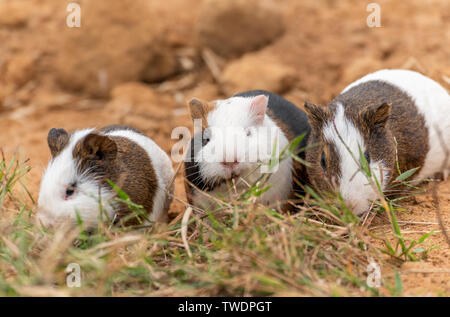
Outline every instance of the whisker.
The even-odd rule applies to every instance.
[[[186,175],[186,177],[190,177],[194,175],[200,174],[200,171],[199,171]]]
[[[187,168],[184,169],[187,170],[194,168],[199,168],[199,165],[197,164],[192,166],[191,166]]]

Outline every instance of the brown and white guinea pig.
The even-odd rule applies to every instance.
[[[195,123],[196,118],[202,120],[202,132],[195,135],[191,142],[185,163],[186,189],[188,200],[191,204],[207,209],[213,207],[213,200],[209,198],[198,190],[204,191],[216,198],[228,199],[234,193],[241,194],[259,179],[265,171],[260,168],[262,162],[267,162],[273,153],[275,144],[280,152],[293,140],[301,134],[306,135],[297,147],[302,148],[306,146],[310,129],[307,116],[303,111],[290,102],[275,94],[260,90],[242,92],[226,100],[219,100],[208,102],[192,99],[189,103],[190,114]],[[307,183],[306,171],[303,165],[299,164],[289,156],[280,162],[277,169],[273,169],[265,186],[271,187],[259,197],[257,201],[265,205],[274,204],[278,201],[285,203],[287,199],[298,198],[293,196],[294,191],[301,195],[301,184]],[[232,177],[235,181],[235,188],[230,186]],[[298,155],[304,159],[303,152]]]
[[[341,94],[329,103],[325,109],[309,103],[304,104],[312,129],[309,144],[320,144],[307,152],[307,161],[310,165],[307,169],[310,180],[318,189],[329,191],[337,189],[356,216],[360,215],[369,209],[371,203],[377,199],[377,195],[360,168],[360,148],[382,188],[387,193],[391,182],[398,176],[396,163],[397,149],[399,168],[402,173],[413,168],[421,168],[414,175],[415,180],[431,177],[442,169],[445,162],[445,150],[440,142],[437,127],[442,135],[442,139],[447,143],[450,139],[450,96],[444,88],[434,81],[416,72],[404,70],[381,70],[365,76],[346,87]],[[449,163],[443,169],[450,169]]]
[[[106,180],[110,180],[121,188],[130,198],[132,202],[143,206],[148,213],[147,217],[150,221],[161,222],[167,221],[167,212],[173,197],[165,192],[174,174],[171,161],[165,152],[152,140],[134,128],[123,126],[109,126],[101,129],[90,129],[74,131],[70,134],[63,129],[51,129],[48,134],[48,143],[52,157],[42,178],[38,202],[38,220],[45,226],[57,224],[61,221],[67,219],[76,224],[78,214],[87,228],[92,228],[96,226],[100,218],[100,209],[110,219],[118,219],[129,214],[128,207],[114,199],[115,192]],[[173,185],[168,192],[173,193]]]

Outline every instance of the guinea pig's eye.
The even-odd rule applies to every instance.
[[[323,151],[322,153],[320,163],[321,163],[321,167],[325,170],[327,166],[326,165],[325,153]]]
[[[211,135],[211,131],[209,129],[205,129],[202,134],[202,145],[204,146],[210,142]]]
[[[252,132],[250,128],[248,128],[244,131],[246,132],[246,136],[249,137],[252,135]]]
[[[76,189],[76,183],[74,183],[72,184],[66,188],[65,197],[65,199],[67,199],[71,197],[75,193]]]
[[[372,163],[371,162],[371,159],[369,153],[366,151],[364,154],[364,156],[368,164]]]

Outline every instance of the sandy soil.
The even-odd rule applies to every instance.
[[[36,1],[22,1],[22,10],[9,10],[8,14],[13,21],[3,25],[0,11],[0,108],[0,146],[8,158],[18,151],[23,158],[29,158],[32,169],[25,181],[35,199],[38,195],[40,178],[50,156],[46,141],[48,130],[53,127],[63,127],[69,130],[118,123],[131,123],[142,129],[169,153],[174,141],[170,137],[170,131],[177,126],[192,126],[184,108],[186,99],[195,95],[207,99],[224,97],[222,84],[203,62],[194,38],[199,1],[177,0],[154,3],[154,9],[163,22],[161,28],[170,48],[194,61],[194,67],[180,72],[162,81],[143,86],[138,83],[117,87],[109,97],[95,98],[87,93],[74,91],[61,86],[54,74],[53,60],[58,53],[58,19],[53,19],[51,13],[56,7],[53,1],[48,0],[48,5],[42,5],[38,11],[23,9],[35,6]],[[285,0],[279,2],[286,30],[283,36],[263,48],[243,56],[251,61],[262,56],[276,60],[295,72],[297,78],[294,83],[280,89],[283,95],[298,105],[302,105],[305,100],[325,104],[347,84],[364,74],[382,68],[403,68],[421,71],[450,90],[450,2],[443,0],[377,1],[381,6],[381,28],[369,28],[366,24],[366,1],[305,1]],[[429,247],[436,246],[424,261],[403,263],[400,270],[405,295],[429,295],[450,294],[450,250],[439,227],[431,195],[427,193],[403,205],[407,211],[398,215],[405,237],[416,238],[431,230],[437,231],[424,244]],[[445,226],[450,232],[450,180],[439,184],[438,193]],[[4,68],[15,57],[19,59],[16,63],[17,75],[8,77],[16,85],[10,86]],[[240,58],[216,58],[220,71]],[[179,176],[176,182],[176,196],[185,200],[182,180]],[[173,203],[171,214],[178,213],[184,209],[181,204]],[[140,100],[135,96],[149,90],[149,96]],[[128,112],[121,113],[122,102],[129,105]],[[378,229],[390,232],[389,226]],[[139,115],[144,110],[148,117]],[[252,87],[251,76],[247,86]],[[1,107],[3,97],[3,112]]]

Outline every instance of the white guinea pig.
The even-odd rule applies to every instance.
[[[384,192],[389,193],[389,185],[398,175],[396,163],[398,150],[399,169],[402,173],[413,168],[421,168],[413,177],[420,179],[431,177],[436,173],[450,168],[450,159],[445,167],[445,150],[438,136],[439,130],[445,143],[450,139],[450,96],[444,88],[434,81],[416,72],[404,70],[381,70],[363,77],[345,88],[342,93],[329,103],[325,109],[309,103],[305,103],[305,109],[308,114],[312,130],[309,144],[319,144],[307,152],[307,160],[310,165],[307,169],[310,180],[318,189],[329,191],[338,190],[356,215],[360,215],[369,209],[372,202],[378,198],[377,194],[361,170],[360,148]],[[446,146],[450,149],[450,142]]]
[[[306,114],[290,102],[275,94],[264,91],[258,90],[241,93],[225,100],[219,100],[212,102],[206,102],[195,99],[191,100],[189,104],[190,113],[193,120],[200,119],[202,124],[202,132],[195,135],[191,142],[191,146],[185,163],[186,189],[188,199],[191,204],[210,210],[215,204],[213,197],[224,199],[235,199],[268,172],[270,176],[264,187],[271,186],[268,190],[258,197],[257,201],[263,204],[276,206],[278,200],[283,204],[289,199],[294,198],[293,193],[302,195],[301,185],[307,182],[306,172],[303,165],[299,164],[289,156],[281,161],[275,169],[269,171],[266,164],[272,156],[276,157],[293,140],[301,134],[306,134],[298,148],[306,146],[308,135],[310,130]],[[298,155],[304,158],[304,152]],[[276,149],[274,154],[274,144]]]
[[[66,219],[76,224],[78,214],[87,228],[94,228],[101,217],[119,220],[130,214],[128,207],[115,200],[115,192],[107,182],[109,180],[116,184],[130,197],[131,201],[144,207],[149,220],[159,222],[167,220],[167,212],[173,197],[165,192],[174,174],[170,159],[152,140],[137,130],[129,127],[121,126],[109,126],[102,129],[89,129],[76,131],[70,134],[63,129],[50,129],[48,136],[48,144],[51,151],[52,158],[42,178],[39,195],[37,218],[45,226],[56,224]],[[138,218],[129,216],[130,220],[125,224],[135,224]],[[174,192],[171,186],[170,193]]]

